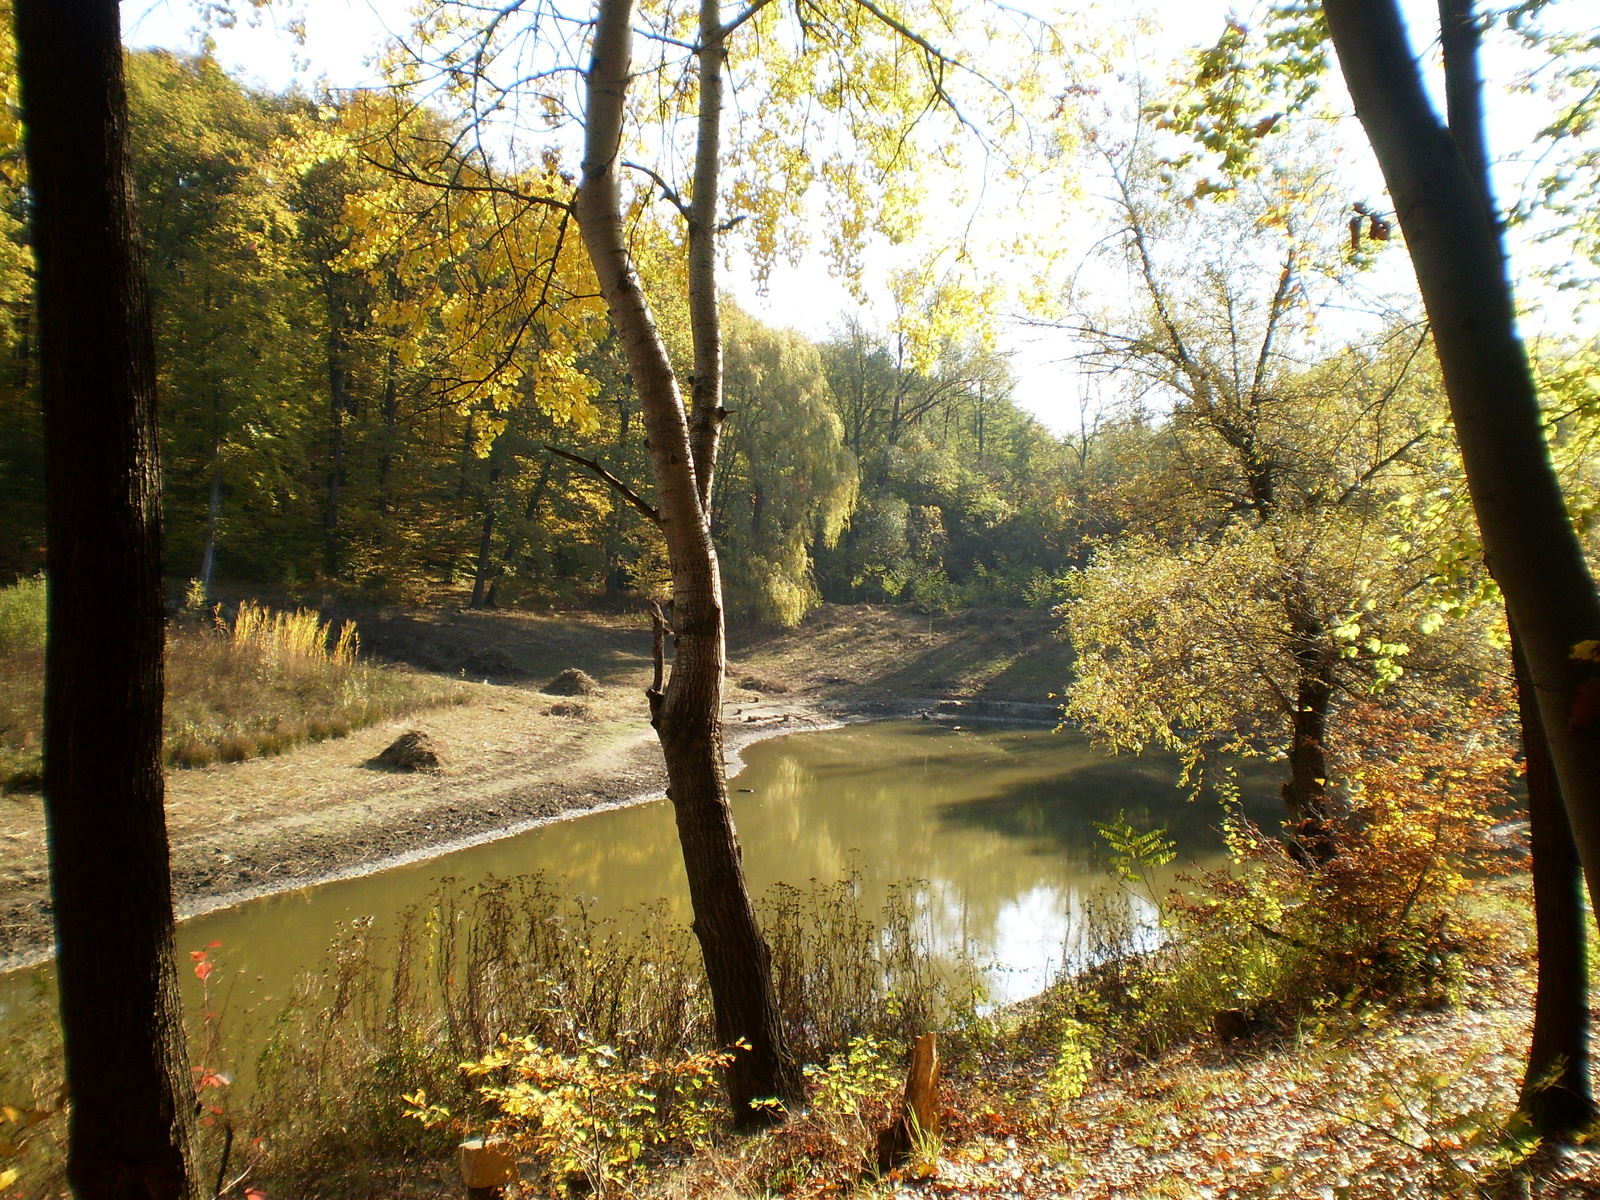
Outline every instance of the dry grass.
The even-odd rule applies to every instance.
[[[376,939],[366,925],[353,928],[332,948],[324,971],[301,979],[285,1012],[276,1018],[256,1069],[256,1096],[235,1119],[274,1148],[261,1173],[297,1195],[322,1194],[349,1162],[447,1154],[451,1135],[407,1119],[403,1095],[420,1091],[471,1121],[487,1115],[460,1063],[481,1057],[505,1036],[527,1036],[564,1055],[596,1042],[616,1048],[620,1066],[646,1058],[666,1061],[714,1046],[710,1007],[698,949],[689,930],[649,907],[621,921],[595,920],[580,903],[563,899],[539,876],[488,883],[464,892],[447,885],[402,917],[392,938]],[[880,915],[864,912],[854,880],[775,892],[762,905],[785,1015],[808,1061],[822,1061],[862,1037],[892,1046],[937,1018],[957,1025],[971,1019],[971,990],[950,992],[915,929],[916,901],[908,888],[897,892]]]
[[[456,685],[418,673],[361,662],[356,627],[349,621],[336,630],[313,611],[276,612],[246,600],[230,622],[220,616],[179,622],[169,628],[166,659],[165,759],[171,767],[193,767],[280,753],[298,744],[346,735],[353,730],[418,709],[464,701],[465,693]],[[0,592],[0,785],[11,791],[38,787],[41,769],[44,654],[44,585],[28,581]]]

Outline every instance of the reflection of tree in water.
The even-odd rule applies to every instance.
[[[988,729],[957,731],[945,726],[893,722],[756,745],[746,755],[751,766],[734,783],[752,794],[736,794],[736,815],[751,885],[758,892],[774,884],[834,880],[862,867],[862,908],[875,912],[894,882],[919,880],[919,916],[938,945],[968,946],[979,959],[1012,952],[1061,960],[1064,940],[1080,931],[1088,898],[1108,887],[1093,821],[1112,821],[1121,810],[1138,826],[1164,825],[1178,842],[1183,859],[1214,860],[1221,851],[1220,810],[1213,801],[1186,802],[1173,760],[1154,756],[1109,758],[1073,734]],[[1267,817],[1276,813],[1269,788],[1246,787]],[[1119,893],[1107,903],[1126,910],[1128,900]]]
[[[1034,955],[1061,961],[1062,941],[1089,927],[1082,916],[1087,899],[1108,886],[1091,820],[1109,820],[1121,807],[1135,823],[1162,824],[1172,831],[1184,856],[1203,853],[1219,813],[1214,803],[1186,803],[1169,760],[1106,757],[1077,738],[1041,730],[957,732],[939,725],[901,722],[860,726],[761,743],[744,752],[751,767],[734,780],[734,809],[752,891],[759,895],[774,883],[834,882],[860,869],[862,914],[876,919],[892,884],[918,880],[918,919],[938,946],[967,946],[984,962],[1004,953],[1020,968]],[[653,803],[562,822],[435,859],[213,913],[182,927],[187,945],[224,940],[231,965],[265,977],[259,992],[280,996],[294,970],[315,968],[322,960],[334,922],[376,913],[381,935],[391,915],[414,903],[450,874],[465,889],[489,876],[508,878],[543,871],[557,895],[590,897],[595,918],[618,917],[664,896],[681,922],[690,918],[670,805]],[[1279,810],[1270,789],[1259,812],[1274,822]],[[1271,770],[1263,765],[1256,777],[1271,784]]]
[[[1177,788],[1178,764],[1162,755],[1139,758],[1098,758],[1072,765],[1051,778],[1021,780],[983,795],[942,805],[938,814],[941,822],[999,832],[1026,844],[1028,852],[1068,856],[1087,867],[1100,863],[1102,847],[1093,823],[1114,821],[1121,812],[1139,830],[1162,826],[1176,842],[1181,858],[1209,856],[1224,850],[1219,828],[1223,814],[1215,791],[1208,787],[1193,801],[1186,800],[1187,790]],[[1239,778],[1246,813],[1271,831],[1280,815],[1273,803],[1272,780],[1265,764],[1249,764]]]

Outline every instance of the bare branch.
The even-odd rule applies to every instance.
[[[658,509],[648,504],[621,480],[596,461],[546,443],[544,448],[551,453],[585,467],[619,494],[632,506],[654,524],[660,526],[661,521]]]
[[[624,159],[622,165],[645,175],[661,190],[663,198],[669,201],[687,221],[690,217],[690,208],[682,199],[680,195],[662,176],[648,166]]]
[[[736,16],[721,26],[718,37],[720,41],[725,39],[769,4],[772,0],[756,0]]]

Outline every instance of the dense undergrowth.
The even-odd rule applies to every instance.
[[[165,759],[169,766],[192,767],[279,753],[300,743],[343,736],[355,729],[417,709],[461,701],[460,689],[430,677],[361,661],[355,624],[346,621],[337,631],[314,611],[277,612],[246,600],[228,620],[220,612],[191,609],[169,626],[166,653]],[[13,790],[37,787],[41,770],[45,627],[45,585],[41,577],[0,590],[0,787]]]

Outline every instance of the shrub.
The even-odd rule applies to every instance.
[[[1470,881],[1506,861],[1486,837],[1514,765],[1504,697],[1491,690],[1458,711],[1403,713],[1364,703],[1341,714],[1344,736],[1329,752],[1346,811],[1331,832],[1337,848],[1330,862],[1308,871],[1235,810],[1224,823],[1234,865],[1187,880],[1188,888],[1160,901],[1163,936],[1158,944],[1078,963],[1079,974],[1063,979],[1037,1012],[1052,1036],[1086,1025],[1096,1030],[1109,1054],[1155,1055],[1216,1029],[1222,1012],[1240,1029],[1289,1028],[1304,1014],[1326,1007],[1371,1002],[1432,1005],[1450,1000],[1460,951],[1477,941],[1477,932],[1455,903]],[[1119,830],[1124,845],[1134,840],[1131,830]]]
[[[41,651],[44,647],[47,617],[47,590],[44,576],[23,580],[8,588],[0,589],[0,655]]]
[[[468,1078],[488,1080],[476,1089],[492,1114],[480,1125],[486,1141],[506,1143],[535,1159],[555,1186],[580,1176],[597,1196],[605,1196],[612,1183],[628,1179],[649,1148],[668,1145],[690,1148],[705,1144],[718,1120],[718,1073],[733,1061],[733,1052],[709,1051],[659,1061],[624,1055],[615,1048],[581,1037],[576,1053],[562,1054],[525,1037],[502,1039],[501,1045],[479,1060],[461,1065]],[[402,1098],[425,1127],[447,1127],[460,1134],[475,1132],[473,1121],[462,1119],[420,1093]]]

